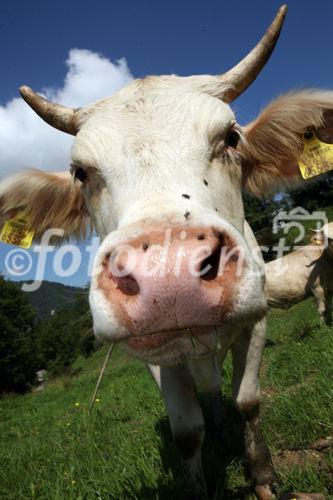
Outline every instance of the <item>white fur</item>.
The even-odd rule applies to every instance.
[[[228,105],[193,87],[171,77],[135,82],[121,90],[118,94],[91,107],[83,114],[81,129],[75,140],[72,153],[72,165],[85,168],[89,177],[86,190],[87,202],[96,227],[104,240],[96,258],[95,268],[99,267],[105,254],[117,246],[143,234],[148,226],[170,227],[185,224],[184,213],[190,211],[189,226],[215,226],[233,236],[246,255],[247,268],[239,287],[230,321],[245,319],[250,310],[264,309],[264,301],[257,269],[243,236],[244,218],[241,193],[241,169],[236,161],[225,161],[222,154],[214,154],[216,148],[223,145],[225,135],[236,120],[232,111]],[[91,301],[96,333],[112,340],[127,335],[114,318],[112,304],[102,299],[96,276],[92,280]],[[170,342],[168,346],[168,362],[172,359]],[[161,360],[148,356],[148,361],[156,362]],[[184,193],[190,195],[190,200],[181,197]],[[175,346],[178,351],[179,342],[175,342]],[[229,325],[224,325],[223,330],[227,330]]]

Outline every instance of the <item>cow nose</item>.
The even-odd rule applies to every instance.
[[[132,256],[128,252],[128,248],[116,250],[113,254],[108,253],[104,261],[104,266],[108,274],[109,271],[109,278],[114,280],[119,290],[125,295],[136,295],[140,293],[140,288],[139,281],[141,284],[141,289],[150,284],[150,278],[155,279],[158,270],[163,284],[163,263],[164,265],[164,274],[174,274],[176,278],[188,274],[206,281],[211,281],[217,278],[219,271],[222,250],[225,242],[223,233],[219,232],[207,238],[203,233],[198,234],[197,239],[191,238],[185,242],[180,241],[174,244],[169,257],[165,254],[169,250],[158,245],[144,243],[141,250],[134,249]],[[156,266],[155,270],[151,267],[159,263],[159,270]]]
[[[212,228],[191,228],[191,230],[179,228],[166,237],[164,232],[152,230],[141,237],[116,248],[105,256],[99,285],[106,293],[113,306],[121,311],[121,317],[130,323],[130,331],[156,331],[217,323],[222,310],[229,304],[232,295],[233,281],[231,267],[234,269],[238,259],[238,251],[230,235]]]

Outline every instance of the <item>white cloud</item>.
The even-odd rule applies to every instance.
[[[46,170],[56,170],[67,169],[71,145],[73,140],[71,136],[54,129],[41,120],[28,106],[21,98],[15,98],[0,108],[0,178],[12,173],[31,167]],[[66,62],[68,69],[62,88],[43,88],[40,92],[49,99],[68,106],[77,107],[93,102],[99,99],[110,95],[132,79],[126,60],[122,59],[114,63],[101,55],[88,50],[78,49],[72,49]]]

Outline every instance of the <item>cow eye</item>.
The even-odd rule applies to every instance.
[[[76,168],[74,175],[75,179],[78,179],[80,182],[85,183],[83,182],[87,179],[87,175],[84,169],[82,168],[78,168],[77,170]]]
[[[236,130],[232,129],[226,134],[225,141],[225,146],[230,147],[236,149],[240,139],[240,135],[239,134]]]

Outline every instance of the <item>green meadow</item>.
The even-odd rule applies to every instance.
[[[88,359],[78,358],[72,374],[52,380],[44,391],[27,394],[23,396],[9,395],[0,399],[0,499],[43,499],[47,500],[80,499],[179,499],[182,492],[182,476],[178,454],[173,443],[165,410],[158,391],[143,364],[126,356],[118,349],[114,353],[101,386],[92,414],[88,413],[89,402],[106,352],[104,347]],[[262,367],[262,427],[271,449],[279,477],[279,495],[292,491],[320,492],[327,498],[333,498],[333,450],[329,446],[333,428],[333,328],[320,325],[314,302],[310,299],[287,311],[272,310],[269,317],[268,340]],[[218,443],[208,429],[203,454],[204,466],[210,494],[212,499],[254,499],[242,466],[242,423],[230,400],[231,365],[228,358],[223,370],[223,390],[226,413],[225,434]]]

